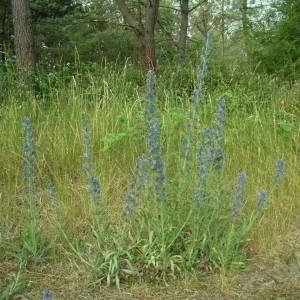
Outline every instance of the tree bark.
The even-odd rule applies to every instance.
[[[154,69],[156,64],[155,43],[154,32],[157,19],[159,4],[159,0],[148,0],[146,7],[146,12],[145,21],[142,25],[131,13],[129,9],[124,0],[115,0],[116,3],[125,21],[128,25],[136,34],[139,45],[138,49],[141,63],[147,70]]]
[[[0,59],[3,63],[5,60],[5,33],[6,15],[6,4],[7,3],[3,2],[0,7],[0,44]]]
[[[146,16],[145,31],[145,59],[144,64],[147,69],[154,69],[154,68],[156,64],[155,43],[154,35],[158,12],[159,4],[159,0],[150,0],[148,3]]]
[[[179,37],[178,42],[178,61],[181,65],[184,64],[186,53],[186,49],[187,33],[188,29],[189,9],[189,0],[180,0],[180,6],[181,20]]]
[[[221,7],[221,37],[222,41],[221,48],[221,55],[224,61],[225,53],[225,5],[224,0],[222,0]]]
[[[11,0],[14,30],[14,38],[16,61],[16,65],[18,69],[23,71],[27,73],[31,73],[34,69],[35,63],[34,57],[33,38],[31,29],[31,25],[29,5],[28,0]]]
[[[248,0],[242,0],[241,12],[242,14],[242,26],[244,38],[245,48],[245,52],[249,58],[249,50],[250,52],[249,45],[249,34],[248,36],[249,31],[249,27],[248,12],[249,7],[248,6]]]

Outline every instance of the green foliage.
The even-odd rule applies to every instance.
[[[6,278],[5,282],[4,283],[0,281],[0,300],[7,300],[11,299],[14,294],[18,292],[22,292],[29,284],[28,282],[21,279],[21,278],[25,271],[24,267],[24,263],[20,260],[17,270],[12,271],[12,278]]]
[[[55,19],[64,17],[66,15],[72,12],[80,5],[72,0],[31,0],[30,3],[31,15],[34,22],[35,22],[41,19],[48,18],[55,18]]]
[[[136,131],[132,130],[128,130],[127,132],[114,133],[110,133],[106,134],[102,139],[101,137],[102,148],[101,146],[101,151],[109,151],[115,143],[119,141],[123,138],[128,136],[132,136],[136,134]]]
[[[269,14],[269,16],[272,20],[272,24],[263,28],[264,29],[258,28],[255,32],[255,37],[257,41],[256,47],[253,52],[254,61],[259,65],[259,69],[278,75],[282,78],[290,80],[298,79],[300,70],[299,68],[300,64],[300,31],[299,27],[300,19],[300,5],[298,0],[286,0],[276,6],[277,10],[277,14]]]
[[[241,9],[242,1],[235,1],[231,4],[227,1],[204,3],[190,12],[190,36],[187,45],[187,66],[193,58],[195,51],[199,50],[201,41],[206,34],[210,24],[215,24],[212,29],[214,42],[212,72],[209,84],[218,85],[222,79],[228,82],[232,79],[232,72],[233,68],[239,68],[242,73],[236,74],[239,80],[241,74],[250,69],[275,75],[283,79],[294,80],[299,77],[299,51],[300,47],[299,36],[299,4],[297,0],[279,1],[269,9],[254,6],[252,2],[248,2],[249,8],[246,13],[247,21],[247,46],[245,43],[241,26],[236,26],[237,22],[241,23]],[[112,61],[122,63],[129,61],[133,63],[137,63],[137,40],[134,33],[125,26],[113,1],[107,1],[37,0],[30,1],[33,26],[36,56],[39,67],[43,66],[48,73],[52,73],[52,69],[62,64],[83,63],[91,64],[106,61]],[[178,40],[180,20],[180,10],[177,3],[169,3],[169,1],[161,1],[155,35],[156,41],[157,67],[163,70],[166,64],[176,64],[175,60],[178,55],[176,44]],[[7,63],[13,56],[13,47],[12,43],[13,27],[9,4],[5,12],[1,31],[1,45],[2,57]],[[133,1],[127,1],[129,7],[140,24],[145,20],[144,10],[145,2]],[[183,68],[183,82],[179,88],[190,90],[186,86],[191,85],[185,74],[187,69]],[[190,1],[190,8],[198,2]],[[2,1],[2,7],[10,2]]]
[[[110,61],[114,61],[119,60],[122,62],[131,57],[134,50],[134,38],[133,33],[127,30],[109,29],[104,31],[99,34],[94,34],[100,44],[101,53],[99,54],[106,58]]]

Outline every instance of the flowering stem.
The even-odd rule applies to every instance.
[[[241,171],[240,173],[239,171],[236,181],[235,188],[235,192],[233,196],[233,200],[231,208],[233,217],[237,217],[240,214],[246,200],[245,192],[246,190],[246,177],[247,175],[245,171]]]
[[[92,148],[90,138],[88,131],[89,124],[87,122],[83,122],[82,125],[82,129],[83,145],[82,152],[83,170],[85,171],[86,175],[85,177],[86,181],[86,188],[91,200],[96,202],[100,201],[100,183],[98,179],[94,176],[94,166],[92,152]]]
[[[144,113],[145,117],[146,137],[147,144],[148,148],[148,152],[150,160],[150,168],[152,176],[152,186],[156,201],[164,200],[165,196],[165,175],[164,160],[162,154],[162,146],[160,142],[160,132],[158,126],[158,119],[156,115],[156,103],[154,93],[154,70],[149,70],[147,74],[147,88],[145,98]]]
[[[207,61],[210,46],[209,41],[209,34],[207,40],[202,48],[202,52],[200,56],[200,61],[196,68],[196,79],[194,82],[195,87],[190,97],[191,103],[188,113],[187,117],[187,121],[185,124],[185,131],[184,136],[182,139],[181,160],[182,177],[186,179],[190,168],[190,162],[192,158],[192,153],[196,150],[194,147],[197,143],[195,142],[195,133],[197,133],[199,120],[201,113],[200,107],[203,102],[205,96],[204,87],[208,68]]]

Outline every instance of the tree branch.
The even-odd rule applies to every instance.
[[[124,0],[115,0],[116,3],[126,23],[136,31],[140,33],[142,31],[139,23],[130,12],[129,9]]]
[[[178,49],[178,44],[177,42],[172,35],[173,34],[164,27],[166,26],[163,26],[158,20],[157,22],[158,24],[162,30],[169,38],[176,48]]]
[[[197,8],[205,3],[207,3],[207,0],[204,0],[200,2],[194,6],[190,9],[189,9],[188,13],[190,13]]]

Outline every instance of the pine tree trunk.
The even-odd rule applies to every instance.
[[[145,31],[144,35],[145,45],[144,64],[146,69],[154,69],[156,64],[155,43],[154,35],[156,22],[158,13],[159,4],[159,0],[150,0],[147,9],[145,27]]]
[[[4,51],[5,49],[4,43],[5,45],[5,30],[6,12],[6,7],[5,3],[1,3],[3,4],[0,4],[0,40],[0,59],[3,63],[5,59]]]
[[[180,0],[180,6],[181,18],[180,31],[178,43],[178,61],[180,64],[184,64],[186,53],[186,49],[187,33],[188,27],[189,7],[189,0]]]
[[[248,12],[249,7],[248,6],[248,0],[243,0],[242,3],[241,11],[242,15],[242,26],[244,38],[245,48],[245,54],[246,52],[248,59],[249,57],[250,48],[249,39],[249,34],[248,36],[249,31],[249,27]]]
[[[28,0],[11,0],[14,30],[14,39],[16,60],[16,64],[17,68],[23,72],[32,73],[34,69],[35,63],[34,57],[33,38],[31,30],[30,12],[29,8],[29,4]]]

